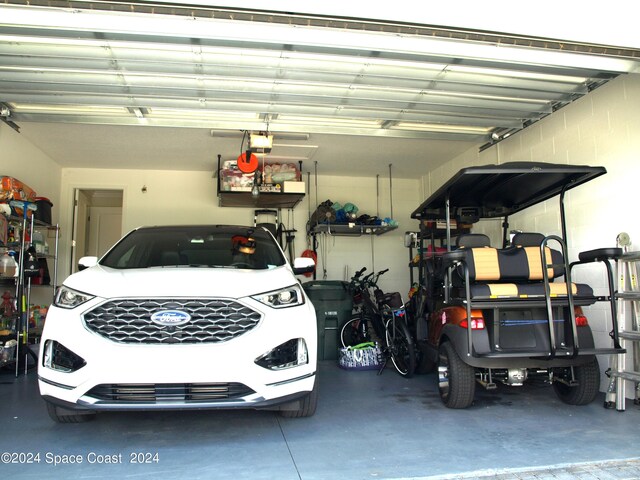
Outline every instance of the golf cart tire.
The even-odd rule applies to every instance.
[[[574,375],[578,385],[570,386],[562,382],[556,381],[553,384],[554,391],[560,400],[565,403],[571,405],[586,405],[592,402],[599,392],[600,378],[600,372],[597,360],[594,357],[591,362],[578,366],[574,366]]]
[[[446,407],[454,409],[463,409],[472,405],[474,399],[476,383],[475,378],[475,369],[462,361],[456,352],[454,346],[447,341],[441,344],[439,351],[438,379],[439,383],[439,391],[441,399]],[[446,386],[443,385],[443,375],[446,375]]]

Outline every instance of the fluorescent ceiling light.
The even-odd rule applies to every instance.
[[[73,105],[49,105],[12,103],[12,110],[17,113],[40,113],[71,114],[90,115],[94,114],[107,115],[125,115],[129,113],[128,109],[124,107],[85,106]]]
[[[260,119],[259,114],[257,113],[230,111],[224,111],[204,109],[200,110],[184,110],[160,108],[151,108],[147,117],[151,118],[157,117],[162,118],[177,118],[210,119],[216,119],[238,121],[259,121]]]
[[[456,133],[483,134],[488,134],[492,128],[484,127],[477,127],[453,125],[419,123],[404,122],[400,122],[400,123],[390,126],[389,129],[394,129],[418,131],[447,132]]]
[[[276,141],[281,140],[300,140],[305,141],[310,139],[310,133],[280,132],[271,130],[271,132]],[[244,130],[211,130],[209,134],[213,137],[228,138],[241,138],[244,134]],[[311,145],[287,144],[274,144],[274,146],[295,147],[314,148],[318,148],[318,146]]]
[[[285,115],[281,114],[273,123],[274,126],[280,123],[289,123],[310,124],[308,125],[318,124],[338,126],[350,126],[376,128],[379,128],[380,122],[376,120],[369,120],[348,118],[332,117],[311,117],[301,116]]]
[[[515,78],[531,80],[550,81],[565,83],[571,83],[580,84],[588,79],[584,77],[562,75],[556,75],[545,73],[529,72],[522,70],[505,70],[486,67],[478,67],[458,65],[446,65],[446,72],[453,72],[486,76],[501,77],[509,79]]]

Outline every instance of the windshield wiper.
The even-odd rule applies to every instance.
[[[235,269],[239,268],[237,266],[229,265],[223,265],[203,264],[190,264],[189,267],[198,268],[220,268]]]

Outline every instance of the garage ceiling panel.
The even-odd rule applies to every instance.
[[[453,32],[417,25],[399,25],[365,20],[331,19],[202,8],[122,2],[58,2],[6,0],[0,6],[0,102],[6,107],[3,119],[17,126],[24,122],[48,122],[294,132],[398,138],[459,140],[483,145],[506,137],[577,99],[616,76],[638,68],[638,51],[553,42],[525,41],[492,34]]]
[[[485,140],[517,130],[577,98],[636,63],[634,59],[600,56],[594,59],[585,54],[537,48],[527,49],[505,46],[487,50],[487,42],[449,41],[413,34],[399,35],[389,28],[354,30],[298,24],[287,18],[233,21],[215,18],[215,10],[201,10],[188,16],[178,8],[158,14],[133,3],[127,12],[108,11],[115,2],[74,2],[75,10],[29,5],[12,0],[0,7],[0,101],[11,108],[13,121],[50,121],[55,118],[73,122],[129,123],[153,120],[154,109],[172,108],[175,122],[213,128],[229,118],[216,116],[220,110],[249,114],[263,119],[261,127],[276,132],[292,121],[285,118],[290,115],[324,133],[351,134],[356,126],[366,135],[405,136],[413,124],[412,135],[431,138],[451,126],[464,126],[456,134]],[[146,113],[142,117],[117,107],[130,107]],[[404,121],[403,133],[392,127]]]

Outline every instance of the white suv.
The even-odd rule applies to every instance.
[[[103,258],[86,257],[80,262],[87,268],[66,278],[48,312],[41,342],[38,372],[40,393],[46,402],[50,416],[57,422],[79,422],[93,417],[98,411],[210,408],[262,408],[279,410],[283,416],[300,417],[314,415],[317,401],[317,328],[314,308],[294,275],[313,270],[313,260],[296,258],[292,269],[271,233],[260,227],[219,226],[160,226],[138,228],[124,237]]]

